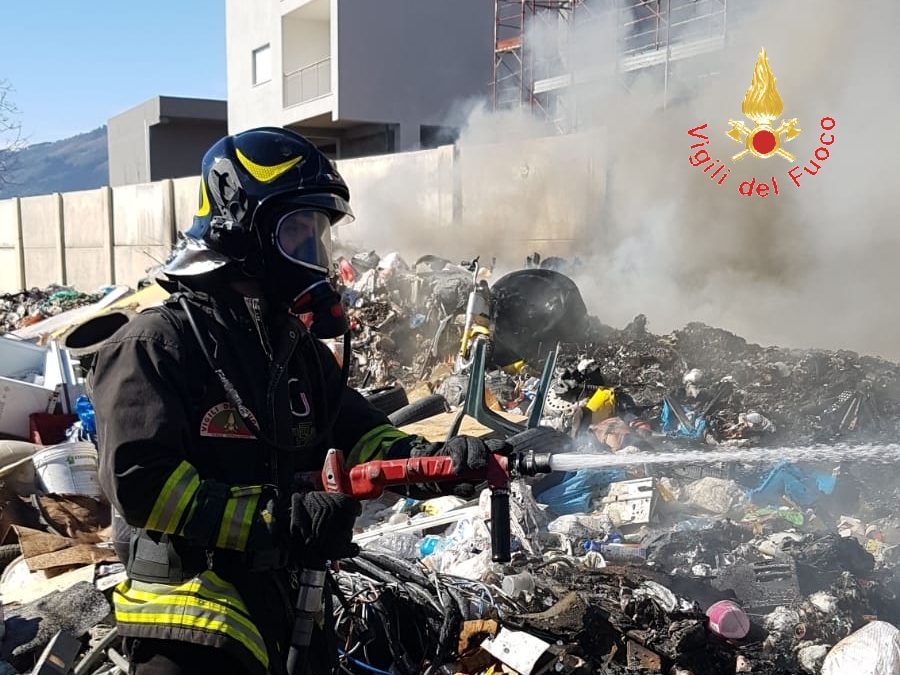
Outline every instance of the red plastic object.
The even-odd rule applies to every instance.
[[[349,261],[345,258],[341,258],[339,262],[339,269],[342,280],[345,284],[350,284],[356,280],[357,276],[356,272]]]
[[[748,634],[750,627],[749,619],[743,609],[731,601],[724,600],[716,603],[709,607],[706,613],[709,620],[709,628],[717,634],[728,639],[742,639]]]
[[[66,432],[73,424],[79,420],[79,416],[72,414],[32,413],[29,417],[29,440],[33,443],[48,446],[64,442],[66,438]]]

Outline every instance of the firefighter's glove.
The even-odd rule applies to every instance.
[[[279,525],[284,522],[278,518],[278,505],[274,490],[268,490],[263,493],[255,519],[251,528],[247,546],[247,550],[252,551],[276,547],[280,544]]]
[[[357,556],[360,548],[352,542],[354,522],[362,511],[361,503],[346,495],[321,492],[309,492],[292,494],[290,521],[290,530],[293,554],[303,567],[312,568],[321,567],[326,561]]]
[[[425,443],[414,446],[411,453],[411,457],[434,456],[450,456],[453,472],[458,475],[462,472],[468,470],[480,470],[486,467],[488,454],[497,454],[508,455],[511,448],[505,441],[492,439],[485,441],[480,438],[460,435],[452,438],[444,443]]]

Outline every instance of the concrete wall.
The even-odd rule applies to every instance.
[[[419,0],[413,3],[406,0],[338,0],[338,82],[337,119],[378,121],[399,124],[399,138],[395,139],[397,150],[407,150],[419,146],[419,125],[445,125],[447,110],[453,105],[476,96],[483,96],[492,77],[494,3],[483,0]]]
[[[138,181],[148,182],[193,175],[199,173],[201,160],[204,154],[214,143],[227,134],[227,122],[177,120],[173,123],[152,126],[149,130],[149,137],[151,164],[150,170],[151,176],[150,181]]]
[[[78,289],[93,289],[105,285],[112,279],[113,263],[112,247],[113,235],[112,204],[112,191],[108,186],[93,190],[65,193],[63,197],[63,225],[65,248],[64,262],[66,271],[66,283]]]
[[[282,31],[283,52],[282,59],[283,72],[288,73],[307,66],[328,57],[331,52],[331,46],[330,25],[329,21],[320,21],[296,19],[289,17],[284,17]],[[302,35],[304,39],[291,39],[291,35]]]
[[[194,215],[200,205],[199,192],[200,178],[196,177],[181,178],[172,181],[173,188],[174,230],[183,232],[191,228]]]
[[[481,146],[464,146],[459,152],[460,199],[463,204],[461,230],[469,232],[480,250],[500,250],[517,261],[538,250],[542,256],[566,255],[577,249],[578,241],[589,237],[588,225],[596,221],[605,188],[605,174],[592,162],[594,157],[603,156],[598,147],[603,138],[593,133],[535,139],[527,142],[489,144]]]
[[[21,219],[21,228],[26,282],[31,287],[45,287],[55,283],[67,283],[63,261],[62,197],[59,192],[49,195],[27,197],[20,199]]]
[[[20,220],[20,198],[14,198],[0,201],[0,289],[18,290],[25,287],[24,262],[22,256],[21,227]]]
[[[108,119],[107,139],[108,149],[109,183],[113,186],[142,183],[150,181],[150,163],[148,141],[148,121],[158,117],[158,99],[154,98]]]
[[[445,146],[438,149],[337,161],[336,166],[351,190],[351,203],[356,219],[353,223],[340,227],[337,234],[340,238],[368,248],[401,250],[406,255],[415,255],[435,245],[439,240],[452,238],[454,219],[454,151],[452,146]]]
[[[539,139],[524,143],[462,147],[444,146],[431,150],[337,161],[337,167],[351,188],[351,204],[358,219],[337,229],[338,240],[383,253],[396,249],[412,262],[419,254],[430,253],[461,260],[480,254],[485,262],[495,255],[500,263],[521,264],[525,256],[537,250],[544,256],[577,254],[579,243],[592,236],[588,228],[598,223],[606,179],[590,158],[602,157],[601,138],[591,135]],[[0,201],[0,293],[65,282],[87,292],[108,283],[135,285],[153,267],[168,257],[177,232],[189,229],[198,204],[199,176],[142,184]]]
[[[116,187],[113,201],[114,235],[113,241],[114,273],[116,282],[132,285],[145,275],[146,270],[165,260],[169,254],[175,235],[173,187],[171,179],[160,182]]]

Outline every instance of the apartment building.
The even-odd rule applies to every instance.
[[[307,136],[332,158],[344,158],[418,149],[453,141],[459,107],[488,95],[492,75],[494,4],[489,0],[226,0],[227,88],[229,134],[260,125],[288,126]]]
[[[132,108],[108,119],[107,128],[109,186],[117,186],[155,181],[196,175],[199,171],[200,159],[208,147],[227,133],[226,101],[165,96],[156,96]]]

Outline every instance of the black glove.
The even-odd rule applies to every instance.
[[[505,441],[493,439],[485,441],[480,438],[460,435],[452,438],[445,443],[428,443],[418,444],[412,448],[410,457],[435,456],[450,456],[454,473],[458,475],[467,469],[476,470],[482,469],[487,465],[487,454],[497,454],[508,455],[511,448]]]
[[[303,567],[313,568],[322,566],[325,561],[353,557],[359,554],[359,547],[352,542],[354,522],[362,511],[361,503],[346,495],[321,492],[293,493],[291,503],[290,526],[291,540],[294,554]]]

